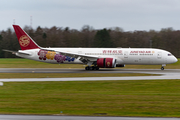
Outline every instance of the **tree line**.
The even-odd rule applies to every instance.
[[[134,48],[155,48],[164,49],[173,53],[176,57],[180,57],[180,30],[173,30],[173,28],[166,28],[162,29],[159,31],[152,30],[146,31],[134,31],[124,32],[121,28],[117,27],[107,29],[107,28],[102,29],[98,30],[93,29],[93,27],[86,25],[81,28],[81,30],[71,29],[67,27],[66,28],[58,27],[54,26],[50,28],[44,28],[40,27],[40,26],[35,29],[33,29],[29,26],[25,26],[23,29],[36,41],[39,46],[44,47],[84,47],[88,48],[92,47],[101,48],[103,47],[108,48],[120,47],[125,48],[129,47]],[[15,51],[19,50],[20,48],[17,38],[14,31],[14,30],[10,29],[10,28],[5,31],[0,31],[0,58],[13,58],[17,56],[15,56],[10,53],[2,51],[2,49],[14,50]]]

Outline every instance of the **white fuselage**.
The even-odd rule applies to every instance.
[[[50,50],[74,53],[81,55],[86,55],[95,57],[100,58],[112,58],[116,59],[116,64],[136,64],[143,65],[147,64],[152,65],[156,65],[169,64],[177,62],[177,61],[176,57],[169,52],[164,50],[159,49],[143,48],[45,48],[46,50]],[[40,49],[32,49],[30,50],[23,50],[25,51],[20,50],[18,50],[27,53],[31,54],[29,55],[28,55],[16,53],[16,55],[21,57],[30,59],[34,60],[39,61],[50,63],[60,63],[54,58],[55,54],[60,54],[56,52],[54,55],[49,54],[49,56],[43,56],[46,57],[45,59],[39,57],[43,57],[39,53]],[[64,63],[71,63],[84,64],[78,59],[80,58],[74,58],[65,56],[67,57],[59,64]],[[90,58],[90,61],[95,61],[98,59],[94,59]]]

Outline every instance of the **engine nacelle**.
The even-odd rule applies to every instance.
[[[116,64],[116,67],[125,67],[125,64]]]
[[[112,58],[101,58],[97,59],[97,66],[101,68],[115,68],[116,66],[116,59]]]

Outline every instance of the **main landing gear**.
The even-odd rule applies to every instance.
[[[88,66],[84,68],[86,69],[84,70],[99,70],[99,67],[95,66]]]

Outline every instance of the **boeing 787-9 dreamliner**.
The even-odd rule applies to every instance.
[[[50,63],[65,64],[71,63],[72,64],[86,64],[85,70],[99,70],[99,68],[108,68],[123,67],[127,64],[140,65],[162,65],[161,70],[164,70],[164,66],[166,66],[166,64],[169,64],[177,62],[177,58],[169,52],[165,50],[149,48],[43,48],[36,44],[36,42],[23,30],[17,25],[13,25],[16,34],[21,48],[21,50],[15,51],[7,50],[3,50],[6,51],[11,52],[20,57],[38,61]]]

